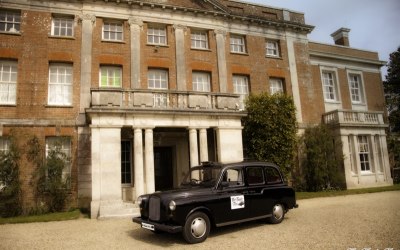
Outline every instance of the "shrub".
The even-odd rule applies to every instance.
[[[267,93],[251,94],[246,101],[246,108],[248,115],[242,121],[244,126],[243,133],[244,152],[246,157],[258,160],[273,162],[281,168],[286,177],[288,177],[293,165],[296,142],[297,126],[295,114],[295,106],[292,98],[288,96],[279,94],[271,95]]]
[[[45,159],[42,155],[42,146],[35,135],[28,143],[29,148],[28,153],[28,159],[32,161],[36,166],[36,171],[34,177],[36,185],[36,191],[37,207],[43,207],[43,203],[45,203],[48,211],[53,212],[63,211],[69,195],[69,184],[70,180],[69,176],[64,176],[63,171],[69,159],[67,157],[61,150],[61,143],[57,143],[49,150]]]
[[[326,126],[322,124],[318,126],[306,129],[304,134],[301,140],[302,144],[301,153],[303,157],[301,164],[305,182],[306,191],[319,191],[333,189],[341,189],[345,188],[345,183],[343,165],[343,161],[344,157],[342,151],[342,146],[341,141],[336,139],[332,131]]]
[[[8,217],[17,216],[22,213],[21,191],[19,175],[19,166],[20,154],[19,150],[16,145],[13,137],[10,137],[10,143],[9,150],[5,152],[0,152],[0,217]]]

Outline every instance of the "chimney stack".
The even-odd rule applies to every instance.
[[[349,41],[349,35],[350,29],[342,27],[330,35],[333,37],[333,38],[336,45],[339,45],[348,47],[350,46]]]

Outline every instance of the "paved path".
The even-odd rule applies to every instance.
[[[174,235],[166,234],[157,235],[142,229],[128,219],[108,220],[102,221],[83,219],[72,221],[10,225],[0,225],[0,249],[143,249],[159,249],[163,248],[184,249],[273,249],[359,249],[367,248],[376,249],[392,248],[400,250],[400,191],[347,196],[341,197],[312,199],[299,201],[300,208],[291,211],[287,214],[285,219],[280,225],[271,225],[260,222],[253,222],[216,229],[212,231],[208,239],[203,243],[195,245],[187,245],[179,234]]]

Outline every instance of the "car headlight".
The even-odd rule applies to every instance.
[[[176,204],[172,199],[172,202],[171,200],[169,204],[169,208],[172,212],[173,211],[176,209]]]
[[[142,203],[143,199],[140,195],[137,199],[137,204],[140,206]]]

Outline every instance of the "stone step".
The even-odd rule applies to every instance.
[[[139,208],[136,204],[119,201],[102,201],[100,205],[99,217],[98,219],[122,218],[130,218],[140,216],[140,212]]]

